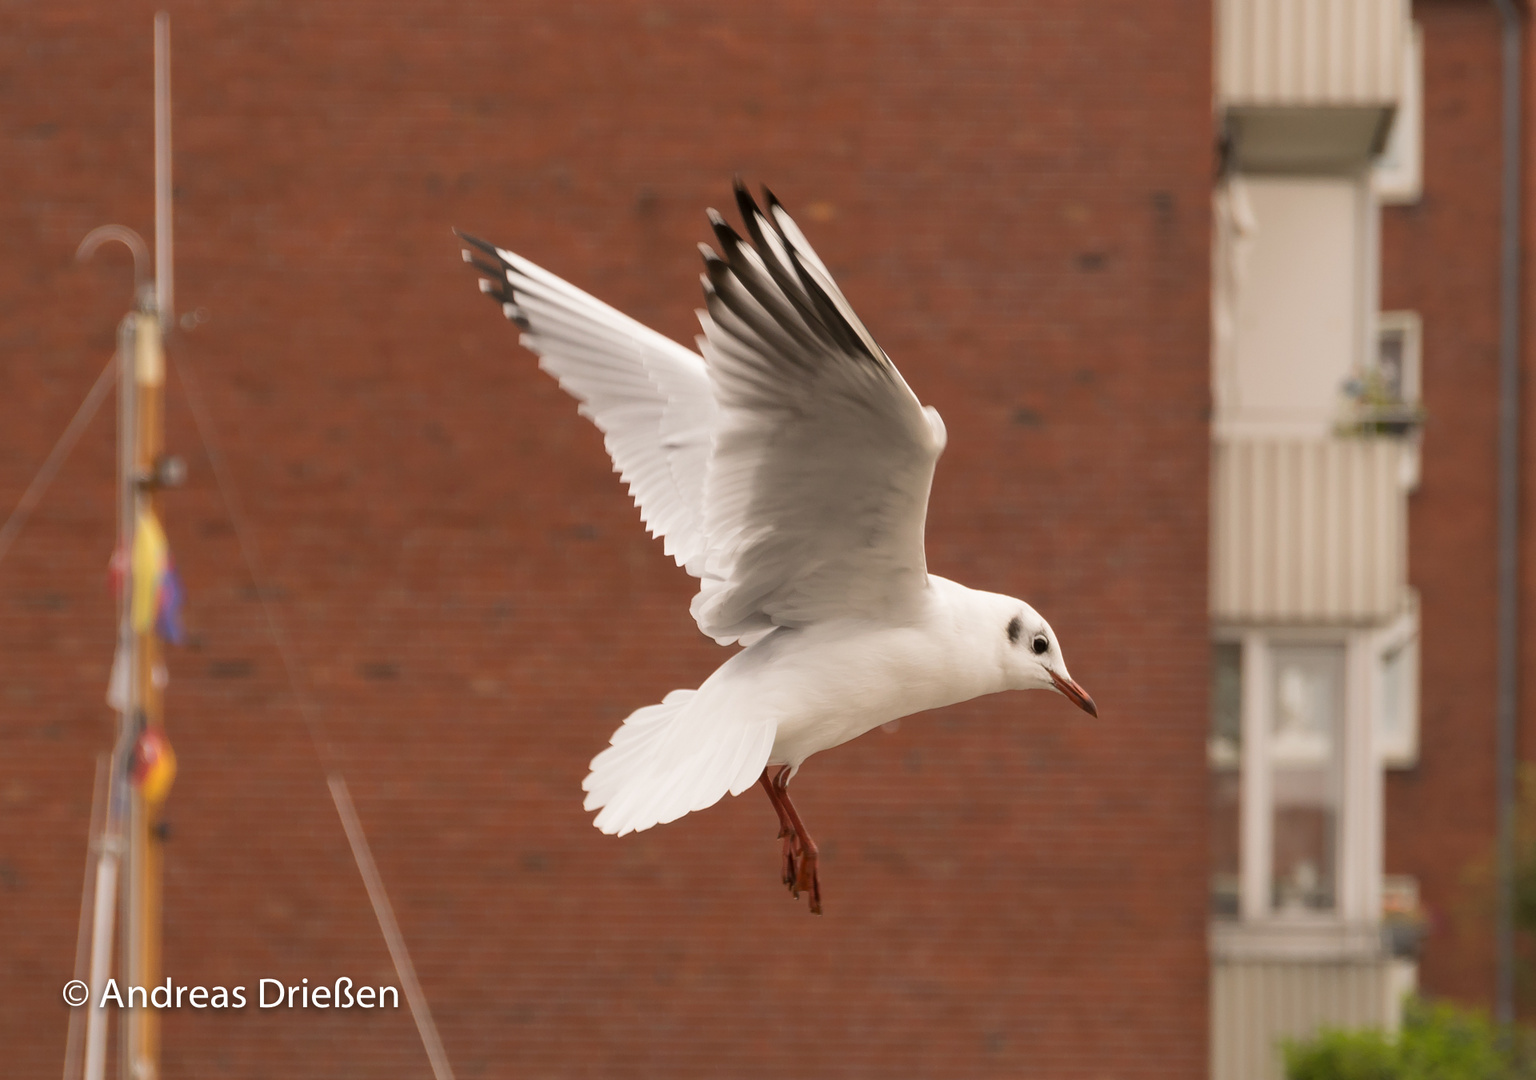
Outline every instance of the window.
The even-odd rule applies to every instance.
[[[1340,771],[1344,714],[1344,645],[1323,645],[1279,645],[1271,648],[1272,694],[1270,703],[1269,780],[1272,800],[1271,853],[1271,908],[1278,913],[1330,912],[1336,907],[1341,793]]]
[[[1410,762],[1416,742],[1417,603],[1393,622],[1372,627],[1286,626],[1218,628],[1211,659],[1211,714],[1207,745],[1211,915],[1231,922],[1223,933],[1343,931],[1381,917],[1383,767]]]
[[[1419,372],[1419,342],[1423,336],[1418,312],[1381,312],[1376,318],[1376,374],[1381,381],[1381,389],[1387,399],[1403,406],[1417,406],[1421,387]]]
[[[1345,381],[1343,388],[1349,403],[1342,429],[1345,433],[1361,435],[1406,435],[1415,432],[1424,420],[1420,402],[1421,382],[1421,323],[1417,312],[1394,311],[1377,314],[1374,354]]]
[[[1413,405],[1419,403],[1421,391],[1420,355],[1421,325],[1418,313],[1409,311],[1380,312],[1378,319],[1376,370],[1385,398],[1398,404]]]

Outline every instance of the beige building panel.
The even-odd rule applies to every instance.
[[[1402,91],[1402,49],[1409,26],[1406,0],[1219,0],[1217,7],[1218,88],[1221,106],[1305,107],[1395,105]]]
[[[1212,965],[1211,1000],[1211,1080],[1283,1080],[1282,1047],[1284,1040],[1307,1038],[1326,1028],[1395,1028],[1400,1020],[1402,992],[1412,985],[1412,964],[1385,958],[1336,960],[1218,959]]]
[[[1318,440],[1225,439],[1214,443],[1211,588],[1213,618],[1226,622],[1359,624],[1379,622],[1398,615],[1406,601],[1406,491],[1403,480],[1404,445],[1390,438],[1337,438]]]

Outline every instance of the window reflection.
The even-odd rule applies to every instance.
[[[1336,902],[1340,737],[1343,704],[1344,648],[1340,645],[1276,646],[1272,652],[1273,675],[1270,750],[1273,815],[1272,905],[1278,913],[1333,911]]]

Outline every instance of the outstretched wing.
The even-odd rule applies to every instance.
[[[460,233],[483,257],[465,251],[464,257],[484,274],[481,289],[501,301],[504,313],[524,330],[520,342],[540,357],[539,366],[581,403],[579,411],[604,433],[605,446],[652,534],[663,537],[665,552],[697,577],[702,571],[706,542],[702,510],[705,472],[717,410],[704,362],[698,354],[637,322],[522,257]]]
[[[754,641],[778,626],[802,626],[822,619],[891,613],[911,599],[927,583],[923,533],[930,484],[946,436],[936,410],[923,408],[888,357],[866,330],[801,232],[770,193],[765,215],[738,181],[736,194],[752,244],[746,242],[712,210],[709,215],[725,257],[704,246],[706,311],[700,312],[702,358],[510,251],[464,236],[485,257],[464,256],[485,275],[480,285],[524,331],[522,341],[603,432],[606,446],[651,532],[664,538],[666,552],[702,582],[691,609],[702,631],[723,644]]]
[[[736,197],[752,243],[748,244],[713,210],[709,215],[724,257],[703,246],[707,311],[699,313],[705,334],[700,340],[719,408],[704,489],[704,530],[709,540],[701,586],[691,608],[702,630],[721,641],[752,640],[776,626],[799,626],[834,617],[890,614],[926,586],[924,524],[933,471],[946,439],[937,411],[924,408],[858,318],[805,238],[770,192],[765,214],[738,181]]]

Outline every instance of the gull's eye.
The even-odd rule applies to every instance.
[[[1039,655],[1045,654],[1049,648],[1049,644],[1048,640],[1044,634],[1038,634],[1031,640],[1031,648],[1034,654]]]

